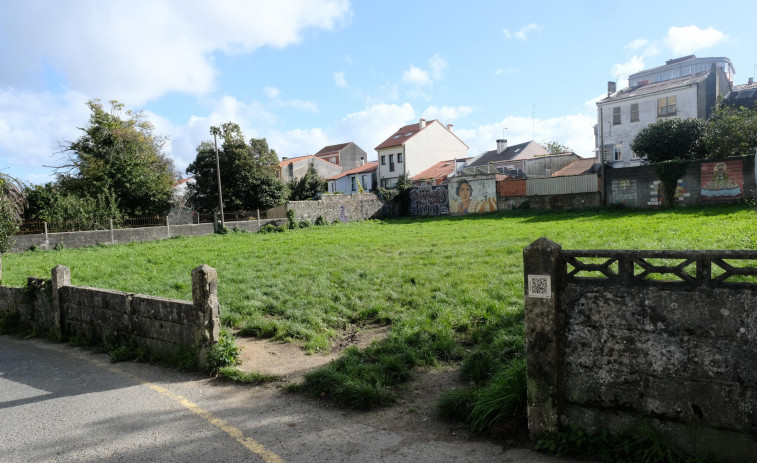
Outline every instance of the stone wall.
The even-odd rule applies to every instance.
[[[109,344],[147,346],[153,353],[172,355],[184,348],[195,349],[199,366],[204,366],[207,350],[218,341],[220,325],[217,292],[218,280],[216,270],[203,264],[192,271],[192,302],[141,295],[125,292],[75,286],[71,285],[70,270],[61,265],[52,269],[50,281],[30,277],[25,288],[0,286],[0,312],[17,312],[20,324],[40,333],[48,333],[62,341],[75,336],[83,336],[91,341],[105,345]]]
[[[312,201],[291,201],[287,203],[287,210],[295,210],[295,220],[300,221],[304,220],[315,222],[320,215],[329,223],[337,221],[344,222],[360,221],[369,219],[393,217],[397,215],[396,207],[380,199],[373,192],[364,194],[342,195],[322,195],[321,199]]]
[[[527,206],[536,209],[577,209],[595,207],[601,206],[601,199],[599,191],[591,193],[583,193],[548,195],[540,195],[509,197],[498,197],[498,210],[507,210],[516,209]]]
[[[572,424],[591,431],[606,429],[622,432],[644,418],[671,441],[692,452],[707,452],[727,461],[751,461],[757,453],[757,307],[757,267],[752,267],[757,251],[567,251],[543,237],[524,249],[524,279],[526,298],[526,333],[528,368],[528,421],[532,436]]]
[[[753,196],[757,187],[755,176],[755,156],[741,158],[733,158],[718,160],[708,160],[692,161],[687,165],[684,176],[679,179],[675,195],[675,204],[686,206],[700,203],[733,202],[745,197]],[[655,208],[663,205],[662,187],[654,165],[614,169],[609,166],[605,168],[605,185],[607,204],[622,204],[627,206],[643,208]],[[723,164],[725,180],[718,182],[714,170],[719,164]],[[719,184],[717,190],[712,189],[712,183]],[[713,183],[713,175],[717,180]]]
[[[11,252],[22,252],[34,246],[43,249],[52,249],[59,245],[69,248],[75,248],[105,244],[121,244],[142,241],[152,241],[181,236],[198,236],[214,234],[213,223],[173,225],[154,227],[130,228],[115,228],[111,230],[85,231],[39,234],[17,235]],[[261,226],[271,223],[278,225],[286,223],[286,219],[263,219],[249,221],[225,222],[226,227],[230,229],[236,228],[252,232],[257,232]]]

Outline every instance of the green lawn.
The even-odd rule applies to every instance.
[[[342,367],[347,370],[360,363],[370,364],[398,362],[408,367],[463,357],[467,352],[487,350],[500,357],[517,356],[522,344],[523,295],[522,248],[543,235],[569,249],[757,249],[757,213],[741,205],[703,208],[696,207],[666,211],[637,211],[618,209],[578,212],[515,211],[476,216],[374,221],[333,225],[269,234],[236,233],[135,244],[4,255],[3,260],[3,284],[21,286],[29,275],[49,277],[51,267],[61,264],[71,267],[73,284],[114,289],[187,300],[191,299],[190,270],[203,263],[218,269],[222,320],[249,335],[303,341],[309,351],[328,349],[333,336],[350,323],[376,322],[393,325],[386,350],[352,355],[358,360]],[[367,379],[384,388],[408,379],[402,374],[394,376],[385,372]]]

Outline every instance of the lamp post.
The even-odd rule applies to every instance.
[[[220,132],[220,128],[211,126],[210,131],[214,138],[214,142],[216,162],[216,167],[218,187],[219,203],[221,226],[222,229],[225,228],[222,194],[219,157],[217,143],[217,136]]]

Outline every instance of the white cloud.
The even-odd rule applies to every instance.
[[[364,110],[349,114],[339,121],[336,128],[336,138],[345,141],[353,141],[366,151],[371,159],[375,159],[375,153],[374,148],[400,127],[412,122],[416,116],[413,108],[408,102],[401,105],[391,104],[375,104]]]
[[[137,107],[168,92],[204,94],[214,89],[216,72],[211,54],[218,51],[226,53],[251,52],[263,46],[282,47],[301,41],[304,32],[311,29],[333,29],[350,18],[350,6],[347,0],[294,0],[234,2],[182,2],[175,0],[142,0],[131,2],[91,2],[83,0],[67,2],[20,2],[7,5],[0,19],[0,56],[4,62],[13,62],[14,66],[4,66],[0,72],[0,81],[7,86],[29,85],[39,71],[39,63],[44,63],[48,71],[62,76],[70,88],[84,94],[118,98],[130,107]],[[34,24],[35,30],[44,30],[45,34],[29,34],[29,24]],[[88,27],[71,27],[71,24],[86,24]]]
[[[513,38],[520,40],[527,40],[527,36],[530,32],[535,31],[541,31],[541,26],[535,23],[531,23],[523,27],[517,31],[511,31],[508,29],[503,29],[504,34],[508,39]]]
[[[429,60],[429,65],[431,69],[431,75],[433,79],[438,80],[442,78],[444,72],[448,67],[448,63],[442,58],[438,54],[434,54]]]
[[[285,131],[270,131],[266,137],[270,147],[275,150],[280,157],[296,157],[314,153],[331,143],[331,139],[319,128],[313,128],[311,129],[297,129]]]
[[[402,79],[404,82],[422,86],[427,85],[431,85],[433,81],[432,81],[430,76],[428,72],[417,67],[412,64],[409,70],[404,71]]]
[[[285,100],[280,102],[280,105],[286,107],[290,107],[301,111],[318,113],[319,109],[316,103],[308,101],[302,100],[295,99],[291,100]]]
[[[423,113],[423,117],[428,120],[437,119],[443,123],[453,122],[460,118],[462,118],[473,112],[474,108],[470,106],[459,106],[455,107],[449,106],[444,106],[440,107],[434,106],[429,106]]]
[[[621,89],[626,87],[628,83],[628,79],[629,75],[645,69],[645,64],[642,56],[634,55],[630,60],[624,63],[619,63],[614,65],[611,70],[612,74],[617,79],[617,88]]]
[[[280,91],[278,88],[274,87],[265,87],[263,91],[264,94],[268,97],[272,99],[275,99],[279,97]]]
[[[561,117],[535,121],[527,117],[508,117],[499,122],[482,126],[472,129],[456,129],[456,134],[470,146],[469,156],[477,156],[482,153],[496,148],[496,139],[505,138],[511,146],[529,141],[533,139],[538,142],[559,140],[561,144],[569,146],[579,155],[585,157],[594,157],[594,141],[592,136],[595,119],[587,114],[576,114]]]
[[[668,30],[668,34],[665,39],[665,43],[674,53],[682,55],[692,53],[701,49],[705,49],[711,47],[728,39],[727,35],[710,27],[704,30],[693,25],[684,27],[672,27]]]
[[[635,51],[645,46],[649,43],[649,41],[645,39],[636,39],[631,42],[625,46],[625,49]]]
[[[339,87],[344,88],[348,88],[349,86],[346,80],[345,76],[345,72],[335,72],[334,75],[334,81],[336,86]]]

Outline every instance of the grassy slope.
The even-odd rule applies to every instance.
[[[305,340],[310,350],[328,348],[329,337],[348,323],[363,320],[391,322],[397,330],[415,331],[426,326],[471,335],[476,343],[476,329],[499,317],[522,312],[522,248],[543,235],[570,249],[757,249],[756,213],[740,207],[713,207],[705,209],[694,208],[663,212],[616,211],[547,213],[541,212],[501,213],[484,216],[361,222],[305,229],[281,234],[230,234],[115,246],[5,255],[3,284],[22,286],[27,275],[48,276],[51,268],[59,263],[71,267],[73,284],[115,289],[187,300],[191,298],[190,270],[203,263],[217,268],[220,277],[219,293],[224,321],[258,336]]]

